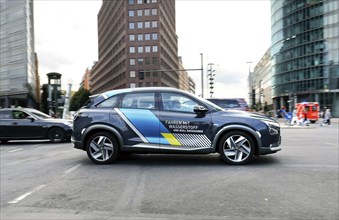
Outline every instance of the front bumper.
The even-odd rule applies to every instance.
[[[84,142],[75,140],[73,136],[71,138],[72,145],[73,143],[74,148],[78,149],[85,150],[83,144],[83,143]]]

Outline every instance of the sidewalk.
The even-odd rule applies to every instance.
[[[286,124],[283,122],[279,121],[280,127],[282,129],[313,129],[317,127],[320,127],[321,121],[322,123],[322,119],[320,119],[315,123],[310,123],[309,126],[301,125],[302,126],[294,125],[292,126],[288,124]],[[334,126],[339,126],[338,123],[339,125],[339,118],[332,118],[331,121],[331,125]]]

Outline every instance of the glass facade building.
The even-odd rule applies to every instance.
[[[289,110],[298,102],[319,102],[321,107],[326,107],[331,109],[334,116],[339,116],[339,65],[339,1],[335,0],[271,0],[271,6],[272,42],[271,51],[272,73],[272,96],[275,110],[285,105]]]
[[[39,88],[36,56],[34,46],[34,31],[33,8],[33,0],[1,0],[0,3],[0,60],[0,107],[16,107],[16,106],[37,108],[39,95]]]

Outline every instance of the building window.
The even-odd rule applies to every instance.
[[[142,0],[137,0],[137,4],[142,4]]]
[[[130,83],[130,88],[135,88],[136,86],[136,84],[134,83]]]
[[[134,0],[129,0],[129,5],[133,5],[134,4]]]
[[[157,21],[152,21],[152,27],[155,28],[157,27]]]
[[[135,78],[136,77],[136,73],[133,69],[133,71],[130,71],[130,76],[131,78]]]
[[[153,65],[157,65],[158,63],[158,58],[157,57],[153,57],[152,60]]]
[[[151,15],[150,14],[150,10],[149,9],[145,9],[144,11],[144,15],[147,16]]]
[[[157,9],[152,9],[151,12],[152,15],[157,15]]]
[[[151,51],[151,47],[149,46],[145,46],[145,51],[146,53],[150,53]]]
[[[150,57],[146,57],[145,60],[145,65],[150,65],[151,63],[151,58]],[[148,72],[148,74],[149,74],[149,73]]]
[[[150,28],[150,23],[151,22],[147,21],[145,23],[145,28]]]
[[[157,47],[156,45],[152,47],[152,51],[154,52],[158,52],[158,45]]]
[[[134,23],[129,23],[129,29],[134,29]]]
[[[130,59],[129,62],[130,60],[130,65],[133,66],[135,65],[135,59]]]
[[[138,61],[138,65],[143,65],[143,58],[139,58]]]
[[[138,29],[144,28],[143,27],[143,22],[138,22],[137,25]]]
[[[143,41],[143,34],[138,34],[138,41]]]
[[[130,10],[129,13],[129,17],[134,17],[134,10]]]
[[[145,34],[145,40],[150,40],[150,34]]]
[[[158,40],[158,34],[157,33],[153,33],[152,36],[153,41],[154,40]]]
[[[152,3],[157,3],[157,0],[151,0]]]
[[[138,49],[138,53],[143,53],[143,46],[139,46]]]
[[[129,47],[129,52],[131,53],[135,53],[135,47]]]
[[[137,10],[137,16],[142,16],[143,13],[141,12],[144,10]]]
[[[131,41],[135,41],[135,35],[129,35],[129,40]]]

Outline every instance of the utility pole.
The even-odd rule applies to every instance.
[[[203,99],[204,95],[204,76],[203,71],[204,73],[203,66],[203,53],[200,53],[201,57],[201,86],[202,92],[201,96]]]
[[[208,77],[210,86],[209,89],[210,87],[210,98],[214,97],[213,96],[214,90],[213,92],[214,86],[214,82],[215,70],[213,70],[213,65],[214,65],[213,63],[209,63],[208,66],[210,68],[207,68],[208,73]]]

